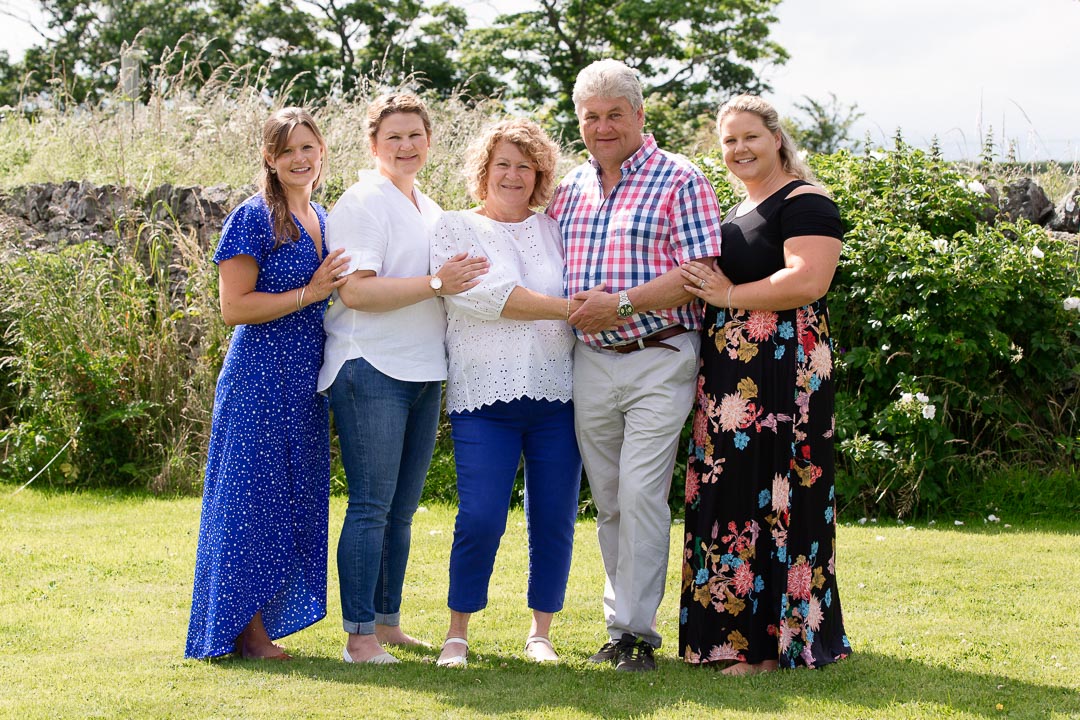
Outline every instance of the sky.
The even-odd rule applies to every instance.
[[[794,105],[805,97],[825,102],[833,92],[844,107],[854,104],[863,115],[851,133],[860,140],[869,133],[872,144],[890,146],[897,127],[912,146],[927,147],[936,136],[948,158],[978,158],[986,135],[991,132],[1000,154],[1011,145],[1017,159],[1024,162],[1050,160],[1080,163],[1080,0],[785,0],[777,7],[773,37],[791,56],[785,65],[759,68],[760,75],[774,88],[767,96],[784,116],[802,117]],[[14,18],[31,17],[41,24],[35,0],[0,0],[1,25],[0,46],[17,60],[26,48],[41,41],[30,26]],[[529,0],[455,0],[480,20],[530,5]]]

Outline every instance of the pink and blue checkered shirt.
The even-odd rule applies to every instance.
[[[564,242],[566,263],[565,284],[569,296],[605,282],[610,293],[627,290],[658,277],[689,260],[720,256],[720,228],[722,216],[713,188],[699,169],[682,156],[660,150],[652,135],[645,135],[642,147],[621,164],[621,178],[608,197],[604,198],[599,165],[592,159],[571,171],[559,185],[546,212],[560,222]],[[691,330],[701,328],[702,304],[696,300],[688,305],[633,315],[628,322],[612,330],[592,335],[577,334],[588,344],[598,346],[626,343],[679,323]]]

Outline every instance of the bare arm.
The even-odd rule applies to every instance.
[[[826,294],[831,283],[843,246],[839,239],[826,236],[802,236],[789,239],[784,245],[785,267],[758,281],[734,285],[714,262],[707,264],[696,261],[683,265],[684,290],[718,307],[733,307],[741,309],[780,311],[799,307],[818,300]]]
[[[378,277],[373,270],[359,270],[346,276],[344,285],[339,290],[340,298],[348,308],[370,312],[385,312],[402,308],[432,298],[435,294],[430,285],[431,276],[418,276],[406,278]],[[484,257],[468,257],[464,252],[451,258],[435,273],[443,282],[441,293],[445,295],[457,294],[476,285],[480,276],[487,272],[488,262]]]
[[[306,286],[279,293],[256,292],[255,288],[260,268],[253,256],[240,254],[219,263],[219,299],[223,320],[228,325],[259,324],[271,321],[326,298],[336,288],[340,287],[346,279],[336,277],[346,266],[348,261],[342,257],[341,249],[328,253]]]
[[[511,292],[501,312],[501,317],[514,320],[559,320],[568,321],[569,316],[582,305],[583,301],[545,295],[528,289],[518,285]]]

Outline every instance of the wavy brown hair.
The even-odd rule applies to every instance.
[[[263,125],[262,160],[262,167],[257,179],[257,184],[270,209],[275,245],[275,249],[284,243],[299,240],[300,231],[290,212],[284,187],[268,162],[267,157],[275,159],[283,152],[288,143],[288,139],[293,130],[300,126],[305,126],[314,134],[322,149],[324,158],[312,187],[313,190],[320,186],[325,166],[326,142],[314,119],[308,111],[298,107],[285,107],[274,112]]]
[[[505,141],[513,144],[535,165],[536,177],[534,189],[529,201],[530,208],[546,205],[554,192],[556,164],[559,156],[559,148],[538,124],[528,119],[508,119],[497,123],[486,129],[467,149],[465,155],[464,173],[468,191],[473,198],[482,203],[487,199],[487,189],[488,167],[495,148],[499,143]]]

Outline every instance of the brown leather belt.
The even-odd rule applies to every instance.
[[[627,343],[603,346],[603,349],[623,354],[637,351],[649,347],[659,347],[678,352],[680,348],[662,341],[690,331],[686,327],[679,325],[674,325],[650,335]]]

